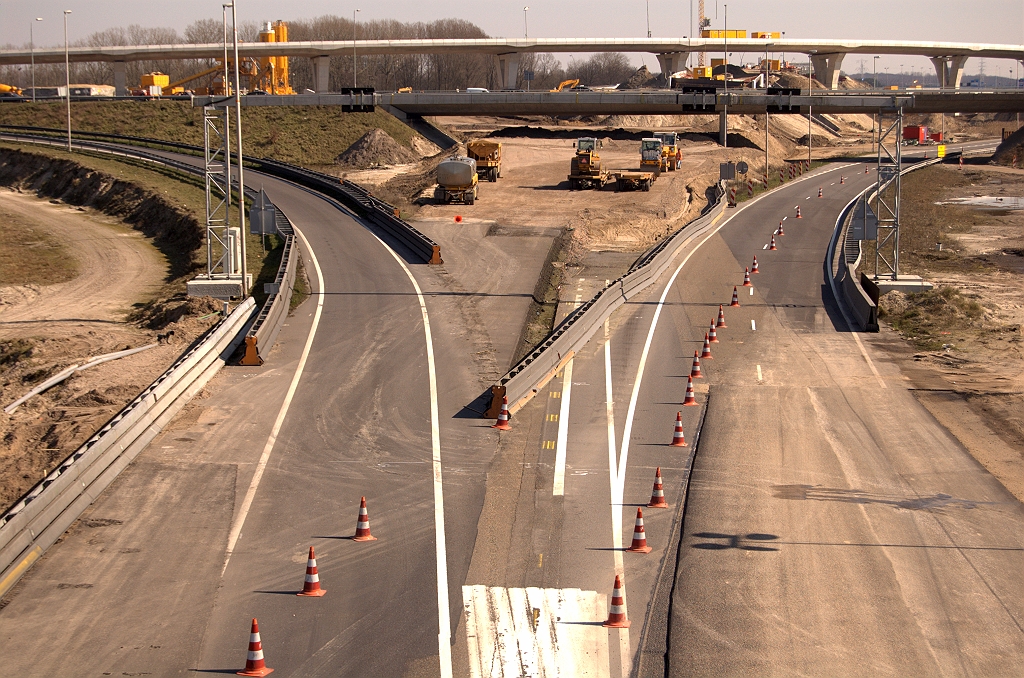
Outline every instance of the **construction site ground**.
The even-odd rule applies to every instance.
[[[4,510],[62,461],[167,368],[196,337],[217,320],[217,315],[201,318],[221,307],[210,298],[195,299],[161,307],[170,314],[157,330],[128,320],[129,314],[151,301],[160,305],[169,269],[168,259],[144,235],[119,221],[89,208],[77,207],[0,187],[0,223],[6,224],[5,235],[23,248],[24,277],[13,283],[17,271],[5,261],[5,282],[0,288],[0,403],[7,406],[47,378],[68,367],[107,353],[158,343],[154,348],[79,372],[60,384],[26,402],[11,414],[0,412],[0,506]],[[69,280],[52,284],[31,263],[33,249],[57,249],[59,260],[71,259]],[[156,335],[174,332],[160,342]]]
[[[964,444],[966,448],[1018,498],[1024,500],[1024,265],[1024,211],[1017,209],[980,210],[963,206],[936,204],[958,198],[990,197],[1009,204],[1014,197],[1024,199],[1024,171],[969,162],[962,171],[953,163],[911,173],[904,182],[902,213],[903,272],[921,275],[936,287],[933,292],[908,298],[894,292],[881,299],[882,331],[868,339],[879,355],[895,361],[923,404]],[[861,269],[873,273],[873,257]]]

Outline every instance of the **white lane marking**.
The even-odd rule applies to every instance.
[[[852,333],[861,353],[878,382],[881,388],[887,388],[887,386],[867,352],[857,332],[850,332]]]
[[[469,675],[473,678],[491,678],[497,676],[531,676],[537,678],[553,678],[560,676],[607,678],[609,674],[608,632],[596,623],[606,619],[606,595],[577,589],[508,588],[475,585],[462,587],[469,656]]]
[[[609,324],[607,318],[604,325],[605,341],[606,408],[609,454],[609,476],[610,484],[614,573],[624,577],[622,519],[624,484],[619,481],[620,472],[624,475],[623,459],[617,460],[615,437],[614,408],[611,363],[611,352],[609,334]],[[622,676],[629,676],[632,661],[628,629],[622,628],[618,634]],[[621,589],[624,599],[626,595],[625,582]]]
[[[754,288],[750,286],[749,291],[749,296],[753,296],[754,292]]]
[[[761,366],[758,364],[757,366],[756,364],[757,381],[759,382],[763,381],[762,374]]]
[[[783,218],[783,222],[784,221],[788,219],[788,216],[784,216]]]
[[[563,369],[563,380],[557,437],[556,442],[556,452],[553,489],[553,496],[564,496],[564,479],[566,460],[566,453],[573,366],[573,359],[570,359]]]
[[[756,331],[756,324],[754,319],[751,319],[751,327],[752,331]]]
[[[765,250],[767,250],[769,246],[769,244],[765,244],[762,249]]]
[[[425,335],[429,381],[434,510],[439,631],[438,637],[441,674],[442,678],[452,678],[453,674],[450,639],[451,632],[444,518],[442,475],[436,372],[432,338],[427,308],[420,286],[403,260],[379,238],[377,238],[403,269],[415,289],[421,313]]]
[[[325,280],[317,258],[307,239],[297,227],[293,229],[300,237],[310,255],[316,273],[319,289],[316,309],[314,313],[312,324],[291,382],[256,468],[254,475],[243,499],[239,512],[230,529],[221,577],[223,577],[230,560],[265,469],[288,411],[304,369],[320,320],[324,303]]]

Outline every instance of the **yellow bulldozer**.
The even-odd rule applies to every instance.
[[[602,142],[592,137],[578,138],[574,145],[576,152],[571,162],[571,170],[568,177],[571,190],[594,188],[602,189],[607,179],[607,174],[602,168],[599,152]]]

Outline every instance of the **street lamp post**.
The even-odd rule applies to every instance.
[[[528,16],[529,6],[524,6],[523,10],[524,14],[524,38],[528,39]]]
[[[357,13],[361,11],[360,9],[354,9],[353,12],[353,88],[355,89],[357,85],[356,39],[357,35]]]
[[[646,5],[647,27],[647,37],[651,39],[652,35],[650,25],[649,0],[646,0]]]
[[[72,152],[71,130],[70,84],[69,60],[68,39],[68,27],[67,29],[68,16],[72,10],[63,10],[64,20],[65,55],[66,79],[66,106],[67,128],[67,149],[69,153]]]
[[[873,58],[873,89],[877,90],[877,62],[880,57],[875,55]]]
[[[36,102],[36,90],[34,72],[34,23],[44,20],[41,17],[36,19],[32,22],[30,22],[30,45],[31,67],[32,102]]]
[[[233,59],[234,63],[235,89],[234,99],[236,118],[236,146],[237,152],[239,231],[241,267],[242,298],[249,297],[249,289],[247,283],[247,260],[245,209],[245,202],[241,116],[241,96],[238,42],[237,15],[237,0],[232,0]],[[230,192],[230,180],[225,191]]]

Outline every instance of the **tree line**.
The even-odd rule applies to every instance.
[[[480,54],[363,55],[357,54],[354,61],[358,85],[386,92],[409,86],[417,90],[451,90],[472,87],[500,88],[492,56]],[[378,20],[354,23],[351,18],[325,14],[319,17],[288,22],[289,40],[295,42],[309,41],[366,40],[489,38],[482,29],[471,22],[459,19],[443,19],[431,22],[403,22],[392,20]],[[551,54],[523,53],[521,57],[517,87],[526,89],[525,72],[532,71],[534,78],[529,84],[530,89],[550,89],[563,80],[578,79],[585,85],[609,85],[625,81],[634,71],[625,55],[617,53],[594,54],[584,59],[571,58],[564,64]],[[188,44],[221,43],[224,38],[222,18],[195,20],[181,34],[170,28],[149,28],[136,25],[106,29],[74,42],[72,46],[92,47],[155,44]],[[156,71],[168,74],[172,82],[212,67],[214,60],[145,60],[125,63],[128,86],[137,86],[143,74]],[[71,82],[83,84],[113,84],[113,66],[109,63],[71,63]],[[353,55],[332,57],[328,84],[333,92],[353,83]],[[314,87],[311,59],[289,58],[289,70],[293,88],[299,92]],[[39,87],[63,85],[64,64],[35,64],[35,83]],[[25,88],[32,84],[28,65],[0,67],[0,82]],[[239,40],[247,42],[257,42],[262,23],[247,21],[239,24]],[[193,87],[208,84],[203,79],[187,85]]]

